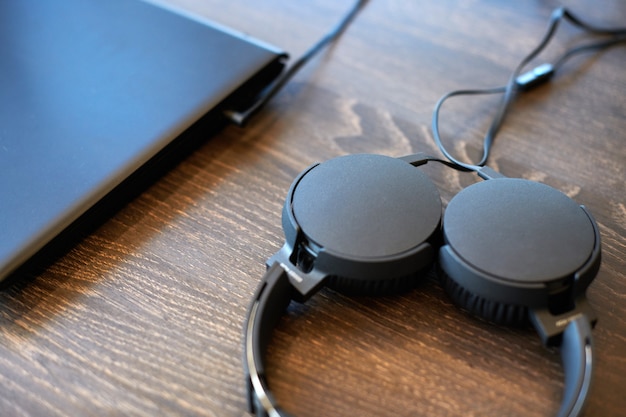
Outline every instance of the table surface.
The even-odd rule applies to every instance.
[[[442,94],[453,89],[501,86],[520,59],[535,46],[545,30],[551,10],[563,3],[592,23],[616,26],[626,23],[626,1],[594,0],[502,2],[491,0],[444,0],[436,2],[371,1],[338,43],[307,66],[245,129],[229,125],[40,273],[18,280],[0,294],[0,415],[50,416],[124,415],[143,416],[242,416],[246,415],[242,352],[242,328],[249,302],[265,270],[264,261],[282,245],[281,207],[291,181],[305,166],[341,155],[366,152],[397,156],[418,152],[437,154],[429,127],[433,105]],[[268,379],[282,407],[297,416],[501,416],[554,416],[560,402],[563,376],[558,351],[544,348],[532,329],[511,329],[482,321],[453,306],[431,275],[415,289],[399,295],[382,297],[348,297],[325,289],[301,306],[293,303],[275,331],[268,353]],[[586,416],[626,416],[626,146],[626,47],[618,46],[603,52],[578,56],[568,61],[551,83],[519,96],[495,143],[489,165],[506,175],[540,181],[558,189],[590,209],[599,224],[603,246],[603,264],[587,295],[599,318],[595,331],[595,377]],[[326,0],[307,2],[194,0],[177,0],[170,3],[270,42],[298,56],[333,24],[351,3]],[[482,138],[499,98],[476,97],[451,100],[442,113],[442,129],[449,147],[466,160],[477,160]],[[460,190],[478,180],[474,176],[431,163],[422,168],[439,187],[444,205]],[[542,58],[549,60],[589,37],[565,23]]]

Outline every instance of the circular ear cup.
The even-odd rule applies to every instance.
[[[290,259],[307,259],[297,265],[304,271],[311,270],[328,275],[328,285],[345,292],[376,293],[402,290],[414,285],[420,272],[432,265],[436,252],[436,245],[440,240],[441,202],[437,188],[423,172],[403,160],[380,155],[359,154],[340,157],[321,163],[304,172],[292,185],[283,209],[283,226],[287,245],[294,255]]]
[[[443,220],[444,243],[439,252],[442,283],[454,301],[467,310],[489,320],[505,324],[524,324],[530,308],[547,308],[554,314],[560,314],[572,308],[575,299],[584,292],[597,272],[600,261],[600,240],[597,226],[587,211],[562,193],[546,185],[522,179],[500,178],[477,183],[463,190],[450,201]]]

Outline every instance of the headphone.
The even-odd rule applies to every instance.
[[[585,298],[586,290],[598,272],[601,261],[601,244],[598,226],[589,211],[558,190],[538,182],[505,176],[485,166],[490,146],[515,92],[548,78],[554,71],[535,70],[520,76],[520,71],[547,43],[561,17],[585,25],[564,9],[558,9],[554,14],[542,48],[534,51],[522,62],[505,87],[487,90],[472,90],[449,93],[438,102],[433,115],[433,130],[436,142],[449,161],[419,154],[396,158],[381,155],[363,154],[342,156],[309,167],[296,178],[289,189],[282,213],[285,244],[267,262],[267,271],[252,301],[245,325],[244,366],[246,377],[249,411],[259,416],[286,417],[287,413],[279,407],[269,388],[264,372],[264,355],[274,328],[291,300],[303,302],[325,285],[341,292],[376,295],[400,291],[413,287],[429,268],[436,264],[441,283],[452,300],[470,313],[497,323],[515,326],[533,324],[545,346],[559,346],[565,375],[564,394],[558,417],[572,417],[580,415],[587,397],[593,369],[592,327],[597,318]],[[454,95],[503,92],[501,109],[485,140],[483,159],[475,166],[454,159],[442,145],[437,126],[438,112],[445,99]],[[440,162],[460,170],[474,172],[483,180],[465,188],[452,198],[442,216],[443,208],[437,187],[418,167],[429,162]],[[608,31],[621,36],[626,32]]]
[[[263,356],[272,330],[291,299],[305,300],[324,285],[348,293],[382,294],[411,288],[435,260],[438,252],[442,284],[452,299],[465,309],[488,320],[511,325],[523,324],[530,318],[546,345],[560,345],[566,379],[565,398],[559,416],[576,416],[584,402],[591,378],[592,358],[591,327],[595,316],[585,300],[585,291],[600,266],[600,237],[597,225],[587,210],[556,189],[529,180],[506,178],[487,168],[479,172],[486,180],[465,188],[451,200],[442,219],[442,205],[437,188],[424,173],[415,167],[428,161],[424,155],[395,158],[379,155],[358,154],[339,157],[308,168],[291,185],[283,210],[283,228],[286,240],[281,250],[268,260],[269,268],[255,297],[246,324],[245,360],[250,409],[259,415],[286,416],[277,406],[264,379]]]

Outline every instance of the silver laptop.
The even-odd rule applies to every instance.
[[[115,195],[127,198],[134,181],[141,182],[157,171],[171,151],[205,138],[223,123],[219,116],[224,109],[243,104],[282,70],[284,55],[278,50],[210,23],[140,0],[3,0],[0,4],[0,282],[8,277],[43,248],[65,238],[58,238]]]

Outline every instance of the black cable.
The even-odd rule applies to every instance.
[[[564,63],[568,59],[577,54],[606,48],[626,41],[626,28],[600,28],[584,22],[563,7],[553,11],[546,32],[537,46],[527,55],[522,59],[510,76],[506,85],[494,88],[467,90],[457,90],[446,94],[439,99],[433,111],[432,125],[433,137],[441,152],[453,163],[466,170],[476,171],[486,164],[495,137],[502,124],[517,91],[530,89],[550,79],[553,75]],[[483,154],[480,161],[475,165],[462,162],[451,155],[444,147],[439,130],[439,115],[441,107],[446,100],[454,96],[467,95],[495,94],[497,93],[503,94],[498,110],[483,140]],[[552,64],[544,64],[526,73],[520,75],[523,69],[544,50],[554,36],[561,20],[566,20],[592,34],[603,36],[611,36],[613,38],[572,48],[566,52]]]
[[[574,25],[579,27],[593,34],[600,35],[610,35],[617,36],[626,35],[626,28],[622,27],[618,28],[605,28],[592,25],[583,21],[568,10],[562,7],[557,9],[553,12],[553,16],[557,19],[564,18],[570,21]]]
[[[616,36],[615,38],[602,41],[579,46],[571,49],[565,52],[553,65],[555,71],[559,68],[564,64],[566,60],[575,55],[582,53],[595,51],[607,48],[615,45],[619,43],[626,42],[626,35],[622,35],[620,36]]]
[[[442,142],[439,130],[439,116],[440,110],[444,102],[451,97],[463,95],[482,95],[489,94],[504,93],[507,87],[504,86],[485,89],[465,90],[458,90],[447,93],[439,99],[434,108],[432,122],[432,127],[433,137],[437,146],[447,159],[465,170],[476,171],[481,167],[478,165],[467,164],[458,160],[451,154],[446,149]],[[485,159],[489,152],[489,149],[483,149],[483,159]],[[483,145],[485,146],[485,141]]]
[[[427,156],[427,161],[432,162],[437,162],[447,166],[454,169],[465,172],[473,171],[473,170],[458,166],[458,164],[456,164],[447,160],[435,157],[429,156]]]
[[[273,98],[296,73],[317,54],[341,35],[356,16],[359,11],[366,5],[367,0],[358,0],[333,29],[332,29],[300,57],[267,88],[261,94],[257,99],[248,109],[241,111],[228,111],[224,113],[227,118],[237,125],[242,126],[266,104],[269,100]]]

